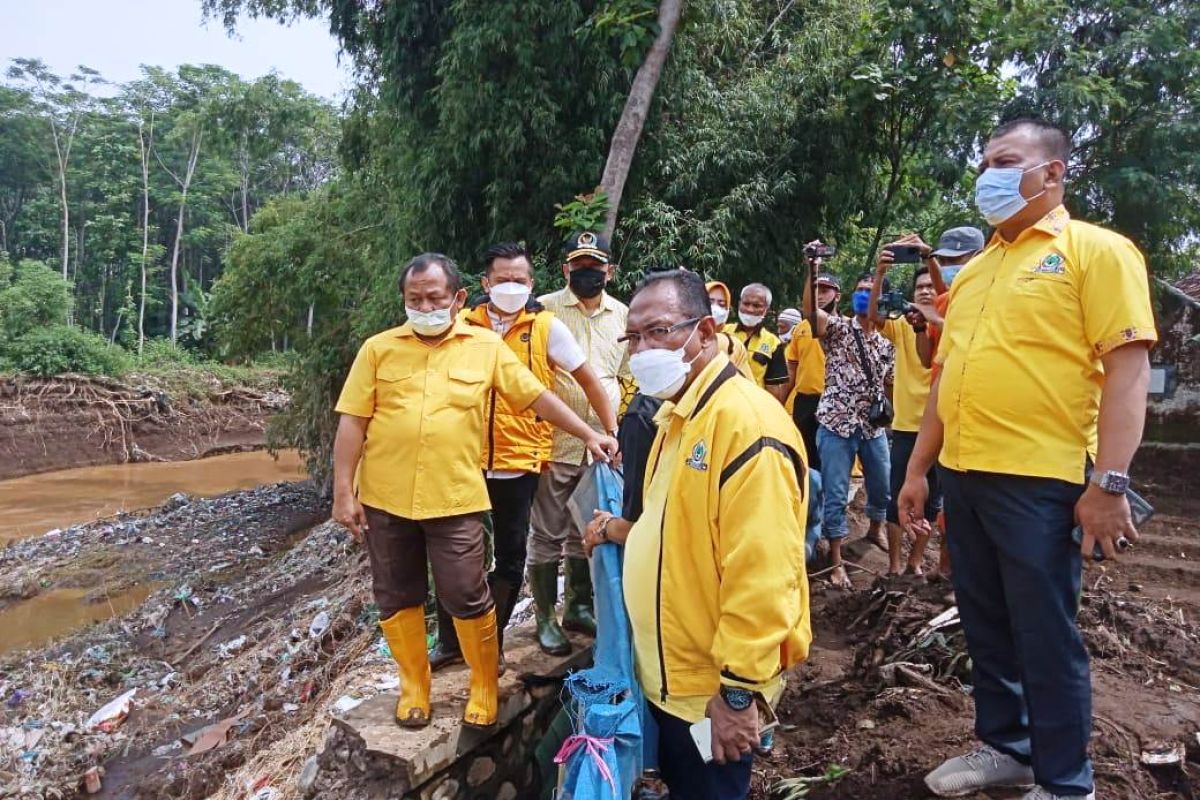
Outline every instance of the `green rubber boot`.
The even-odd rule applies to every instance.
[[[574,558],[566,558],[566,587],[562,627],[566,630],[595,637],[597,628],[594,610],[593,587],[590,574],[590,565],[588,559]]]
[[[531,565],[529,572],[529,581],[535,604],[537,631],[539,646],[547,654],[557,656],[568,655],[571,651],[571,645],[559,624],[556,615],[558,563]]]

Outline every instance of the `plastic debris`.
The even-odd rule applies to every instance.
[[[284,713],[289,714],[293,714],[299,710],[300,706],[294,703],[284,703],[281,708]]]
[[[236,716],[227,718],[181,737],[180,741],[189,748],[186,753],[187,756],[197,755],[218,748],[227,741],[231,729],[247,715],[249,711],[244,711]]]
[[[108,732],[115,730],[126,719],[132,708],[132,701],[138,690],[134,688],[124,693],[101,708],[90,717],[85,725],[86,730],[97,730]]]
[[[29,695],[28,691],[21,689],[15,689],[9,696],[5,702],[5,705],[10,709],[14,709],[20,706]]]
[[[344,714],[356,708],[364,702],[363,699],[347,695],[343,695],[337,699],[333,705],[333,712],[340,714]]]
[[[310,638],[317,639],[321,638],[329,629],[331,624],[331,619],[328,611],[320,611],[313,620],[309,627],[309,634]]]
[[[93,766],[84,773],[84,779],[85,789],[88,794],[98,794],[102,789],[102,776],[103,772],[101,767]]]
[[[1176,766],[1182,764],[1186,756],[1186,749],[1183,742],[1161,742],[1142,750],[1141,757],[1141,763],[1147,766]]]
[[[218,657],[222,659],[228,659],[245,647],[248,638],[243,634],[234,639],[219,645],[217,649]]]

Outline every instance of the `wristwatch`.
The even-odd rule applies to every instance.
[[[1102,473],[1093,474],[1091,481],[1094,484],[1104,492],[1115,495],[1124,495],[1129,488],[1130,482],[1130,477],[1128,474],[1113,470],[1109,470]]]
[[[744,711],[750,708],[754,701],[754,695],[752,691],[722,685],[720,688],[720,695],[727,705],[733,710],[739,712]]]
[[[611,522],[614,517],[610,516],[604,519],[597,531],[602,540],[606,542],[610,540],[607,531],[610,522]]]

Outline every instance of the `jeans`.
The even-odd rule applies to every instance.
[[[954,567],[952,577],[973,670],[977,738],[1024,763],[1031,763],[1038,785],[1058,795],[1087,795],[1093,788],[1092,765],[1087,753],[1091,726],[1091,685],[1087,652],[1076,622],[1082,570],[1080,548],[1072,542],[1074,507],[1085,487],[1053,479],[942,470],[949,549]]]
[[[705,764],[690,733],[691,724],[666,712],[648,702],[648,707],[658,727],[658,745],[659,769],[673,799],[686,800],[746,800],[750,787],[752,755],[748,754],[739,762],[721,765],[714,762]]]
[[[848,534],[846,515],[847,499],[851,472],[856,454],[861,461],[867,495],[867,517],[873,521],[885,521],[890,492],[890,459],[886,435],[881,435],[867,440],[859,430],[848,437],[841,437],[822,425],[817,430],[817,442],[821,457],[825,499],[824,508],[823,530],[825,538],[832,540],[845,538]]]
[[[806,524],[806,561],[812,561],[816,554],[816,547],[822,533],[823,507],[824,499],[822,474],[814,468],[809,468],[809,503]]]

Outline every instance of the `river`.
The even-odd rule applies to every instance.
[[[201,496],[210,496],[276,482],[300,480],[305,477],[302,461],[296,451],[284,451],[277,460],[263,450],[180,462],[123,464],[71,469],[0,481],[0,547],[16,540],[115,514],[159,505],[173,494],[180,492]]]

